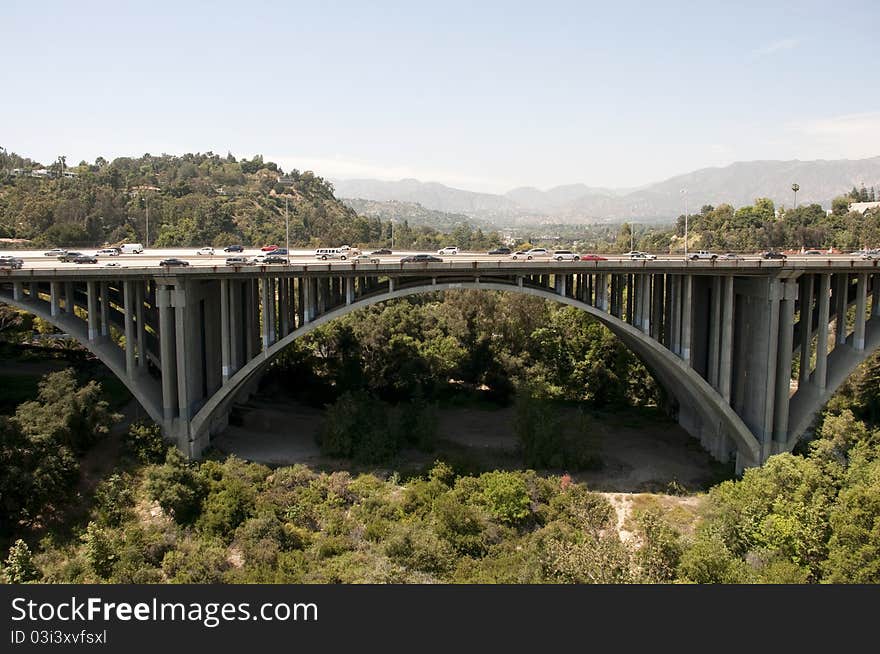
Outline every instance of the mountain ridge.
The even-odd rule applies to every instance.
[[[627,220],[659,222],[672,220],[684,212],[685,201],[691,213],[706,204],[717,205],[725,202],[738,206],[750,204],[758,197],[768,197],[778,205],[790,205],[795,200],[790,184],[799,183],[798,203],[817,203],[828,209],[832,199],[849,191],[853,186],[880,187],[880,156],[862,159],[774,160],[737,161],[725,166],[707,167],[672,176],[666,179],[639,187],[620,188],[594,187],[580,183],[559,185],[544,190],[529,186],[517,187],[503,194],[483,193],[459,189],[436,182],[424,182],[411,178],[397,181],[363,180],[332,180],[338,197],[385,201],[395,200],[419,203],[426,208],[498,222],[517,223],[552,220],[563,222],[609,222]]]

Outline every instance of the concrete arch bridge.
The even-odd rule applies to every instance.
[[[575,306],[599,320],[643,360],[678,405],[678,422],[721,462],[735,456],[738,468],[762,464],[771,454],[792,450],[833,392],[880,343],[880,274],[875,261],[692,261],[658,260],[583,262],[492,261],[358,264],[346,262],[231,267],[75,269],[29,269],[0,271],[0,301],[40,316],[76,339],[103,361],[127,386],[146,411],[187,455],[198,458],[214,434],[225,428],[232,404],[254,390],[262,372],[288,344],[321,324],[368,305],[414,294],[464,288],[522,293]],[[790,379],[794,360],[803,361],[797,380]]]

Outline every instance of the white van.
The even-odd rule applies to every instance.
[[[337,259],[346,260],[351,253],[351,248],[344,246],[339,248],[318,248],[315,252],[315,257],[320,260]]]
[[[144,249],[142,244],[138,243],[128,243],[122,245],[120,250],[122,254],[139,254],[143,253]]]

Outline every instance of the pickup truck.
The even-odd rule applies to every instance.
[[[688,257],[691,260],[710,260],[715,261],[718,257],[718,255],[709,251],[701,250],[689,254]]]

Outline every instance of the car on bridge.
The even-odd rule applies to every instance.
[[[23,265],[23,259],[12,256],[0,256],[0,268],[22,269]]]
[[[244,252],[244,247],[241,245],[230,245],[222,249],[224,252],[229,253],[237,252],[238,253]]]
[[[788,257],[784,253],[770,250],[765,252],[761,255],[763,259],[768,260],[773,259],[784,260]]]
[[[352,257],[351,262],[356,264],[361,263],[367,263],[376,264],[380,263],[380,258],[376,257],[366,254],[362,254]]]
[[[63,249],[59,248],[55,248],[49,250],[44,253],[44,256],[52,256],[56,257],[61,256],[67,253],[67,251]]]
[[[176,267],[174,266],[185,267],[190,266],[190,263],[188,261],[177,258],[167,258],[160,261],[159,265],[163,267]]]
[[[214,256],[214,248],[210,246],[204,246],[196,251],[195,255],[203,255]]]
[[[569,250],[557,250],[553,252],[553,258],[557,261],[569,260],[570,261],[579,261],[581,256]]]
[[[656,260],[657,256],[656,255],[644,252],[634,252],[630,254],[630,260]]]
[[[815,256],[819,255],[820,257],[823,253],[821,251],[817,250],[808,250],[804,252],[804,255]]]
[[[487,252],[488,255],[507,255],[511,254],[511,249],[503,246],[499,246]]]
[[[103,264],[103,267],[119,267],[122,265],[119,263],[114,261],[110,261]]]
[[[285,256],[277,255],[273,252],[266,256],[263,262],[265,264],[289,264],[289,259]]]
[[[517,252],[510,256],[514,261],[520,258],[524,258],[527,260],[531,260],[535,258],[544,258],[552,256],[546,248],[533,248],[524,252]]]
[[[370,253],[372,255],[390,255],[392,254],[392,250],[387,248],[382,248],[375,250]]]
[[[278,249],[278,245],[266,245],[261,248],[261,251],[266,252],[274,251],[274,250]]]
[[[251,264],[264,264],[265,260],[269,254],[261,254],[257,255],[251,256],[248,262]]]
[[[75,257],[71,260],[75,264],[98,264],[98,258],[93,255],[87,255],[83,254]]]
[[[581,261],[607,261],[607,258],[597,254],[581,254],[580,257]]]
[[[120,254],[119,249],[115,248],[103,248],[96,251],[95,256],[119,256]]]
[[[692,261],[701,260],[708,260],[715,261],[718,257],[718,255],[709,251],[705,250],[701,250],[689,254],[687,258]]]
[[[83,256],[83,252],[73,251],[68,251],[62,255],[58,256],[58,261],[63,262],[72,262],[75,258],[79,256]]]
[[[459,248],[456,246],[446,246],[437,251],[437,255],[457,255],[459,252]]]
[[[439,257],[427,254],[416,254],[412,255],[405,256],[400,259],[400,263],[418,263],[441,262],[444,260]]]
[[[281,248],[279,247],[269,253],[271,255],[288,256],[289,254],[288,249],[286,248]]]
[[[719,258],[726,260],[743,260],[744,257],[736,253],[728,252],[724,254]]]
[[[240,265],[247,265],[248,263],[247,257],[227,257],[225,261],[225,265],[229,266]]]

